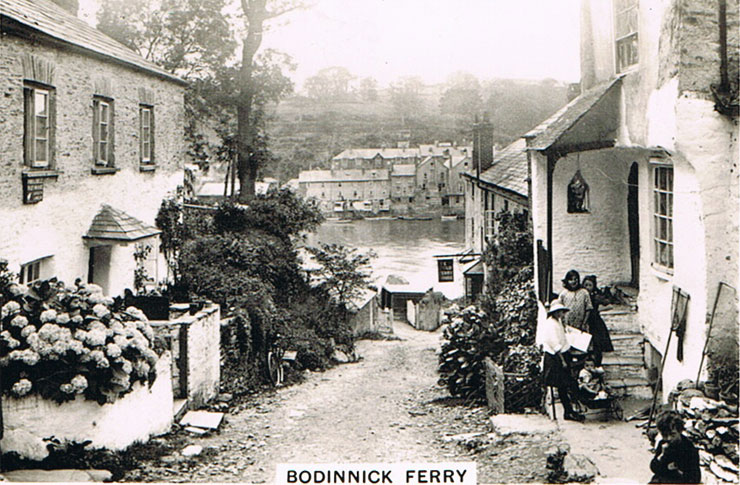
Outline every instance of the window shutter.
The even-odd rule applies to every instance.
[[[156,164],[155,151],[155,110],[153,106],[151,106],[149,114],[149,140],[150,144],[149,148],[150,164]]]
[[[143,121],[144,115],[144,107],[140,105],[139,108],[139,142],[140,140],[139,154],[140,164],[144,164],[144,150],[145,142],[143,129],[144,125]]]
[[[108,167],[115,167],[115,103],[111,100],[109,103],[109,129],[108,152]]]
[[[94,164],[98,164],[99,158],[99,123],[99,104],[98,100],[94,99],[93,102],[93,142],[93,158]]]
[[[33,134],[33,121],[34,111],[33,90],[29,88],[24,88],[23,92],[24,94],[24,161],[26,165],[30,167],[32,165],[33,155],[33,145],[34,141]]]
[[[50,169],[54,169],[56,167],[55,158],[55,148],[56,116],[56,92],[54,88],[49,91],[49,117],[48,121],[49,127],[48,135],[49,155],[48,165]]]

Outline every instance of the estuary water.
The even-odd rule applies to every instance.
[[[378,286],[391,274],[400,276],[407,280],[414,291],[424,291],[430,288],[442,292],[449,300],[463,296],[462,272],[456,258],[454,265],[454,281],[442,283],[437,282],[437,262],[434,255],[456,254],[464,250],[464,220],[443,221],[438,219],[426,221],[415,221],[391,219],[365,219],[351,222],[328,221],[322,224],[316,232],[309,235],[307,245],[316,245],[320,242],[327,244],[333,243],[355,248],[363,252],[370,250],[374,251],[376,256],[371,263],[372,276]]]

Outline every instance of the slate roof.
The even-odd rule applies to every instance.
[[[341,182],[364,181],[387,181],[389,177],[387,169],[364,170],[354,169],[336,170],[333,174],[331,170],[315,170],[301,171],[299,174],[299,183],[318,182]],[[375,177],[372,176],[372,172],[376,173]]]
[[[584,116],[615,86],[622,80],[618,77],[593,87],[573,100],[545,121],[524,135],[524,139],[533,139],[530,143],[530,149],[537,150],[546,150],[554,144],[572,127]]]
[[[162,232],[158,229],[148,225],[124,212],[104,204],[94,218],[90,227],[87,232],[83,237],[87,239],[99,239],[123,241],[133,241],[147,237],[156,235]]]
[[[416,175],[416,164],[394,164],[392,168],[391,176],[412,176],[412,177]]]
[[[452,169],[456,167],[466,160],[466,159],[469,160],[469,157],[465,155],[454,155],[444,163],[445,165],[448,169]]]
[[[528,171],[527,147],[525,138],[520,138],[496,154],[493,165],[486,170],[480,175],[480,179],[485,182],[516,193],[524,197],[528,197],[528,187],[527,183]]]
[[[40,32],[65,43],[73,45],[118,63],[154,74],[180,84],[186,84],[185,81],[164,70],[155,64],[143,58],[129,48],[107,36],[70,13],[48,0],[0,0],[0,18],[4,17],[15,21],[33,30]]]
[[[354,159],[358,158],[363,159],[372,159],[379,153],[383,158],[414,158],[420,156],[418,148],[357,148],[355,149],[349,149],[345,150],[333,158],[334,160],[347,159]]]
[[[444,156],[446,151],[448,151],[449,155],[456,156],[468,154],[468,155],[472,155],[472,146],[454,146],[447,144],[440,145],[432,144],[420,144],[419,149],[421,156]]]

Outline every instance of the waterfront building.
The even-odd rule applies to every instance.
[[[48,0],[3,0],[0,4],[0,67],[2,71],[0,107],[0,149],[4,158],[0,174],[0,217],[4,223],[0,254],[25,283],[56,276],[70,284],[77,278],[100,285],[107,294],[116,295],[133,286],[136,263],[133,256],[138,247],[150,247],[145,263],[147,273],[157,281],[167,278],[167,267],[159,253],[159,232],[153,224],[163,198],[183,183],[183,165],[186,154],[183,99],[185,82],[156,66]]]
[[[389,169],[377,169],[318,170],[301,171],[299,175],[299,191],[304,197],[313,198],[318,201],[323,212],[341,212],[350,210],[375,213],[390,210],[390,182]]]

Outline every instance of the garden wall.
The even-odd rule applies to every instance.
[[[0,444],[3,453],[14,452],[25,458],[41,460],[49,455],[44,438],[54,437],[62,441],[80,442],[91,440],[90,448],[124,449],[135,442],[144,441],[154,435],[163,434],[169,430],[173,419],[173,401],[170,370],[171,358],[169,351],[159,357],[156,367],[157,377],[151,389],[147,385],[135,384],[133,391],[110,404],[101,405],[78,396],[76,400],[60,404],[34,395],[18,399],[2,396],[2,409],[4,424],[4,436]]]

